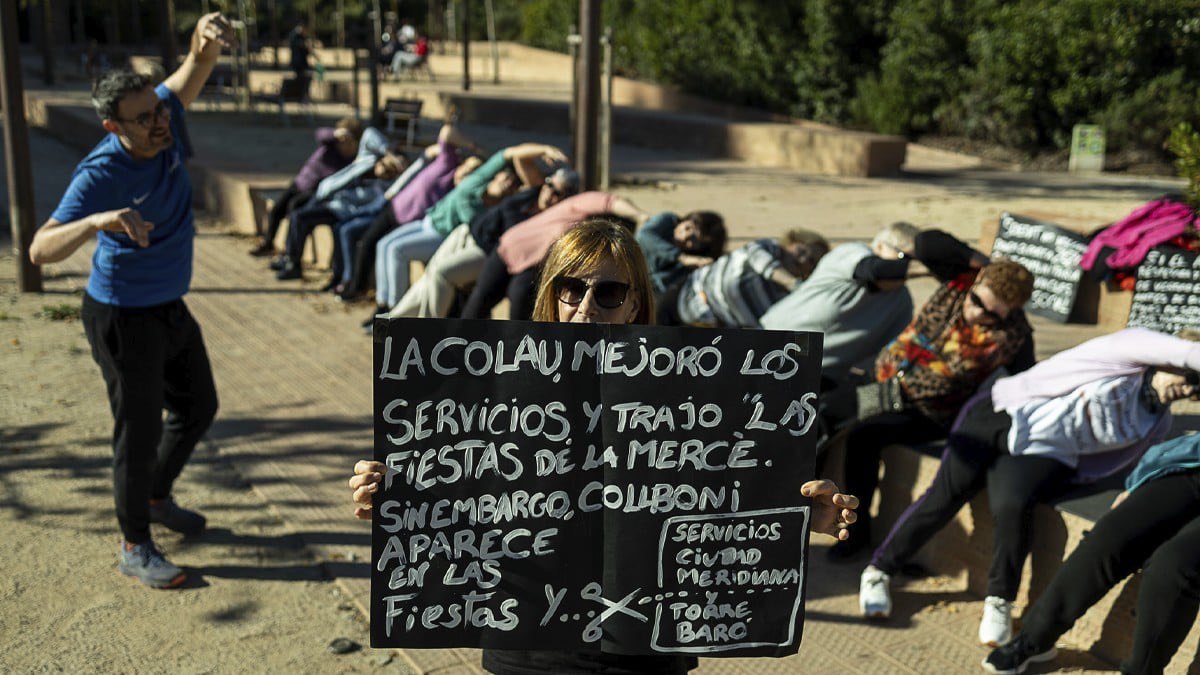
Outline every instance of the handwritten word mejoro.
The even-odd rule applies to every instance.
[[[677,350],[665,347],[649,348],[645,337],[635,342],[598,340],[594,342],[578,341],[568,345],[554,340],[537,340],[527,335],[515,343],[472,341],[459,337],[445,337],[430,348],[415,337],[409,339],[401,355],[397,356],[393,339],[390,335],[384,342],[382,364],[378,377],[385,380],[406,380],[425,375],[450,376],[464,371],[473,376],[485,376],[524,372],[553,378],[556,383],[564,371],[573,373],[584,372],[635,377],[646,373],[658,377],[668,376],[711,377],[719,373],[723,364],[723,355],[718,347],[721,337],[717,336],[707,345],[699,347],[688,345]],[[792,342],[757,358],[753,349],[747,352],[740,370],[740,374],[769,376],[780,381],[798,375],[805,350]]]

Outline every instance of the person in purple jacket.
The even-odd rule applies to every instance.
[[[375,264],[376,247],[379,241],[401,224],[415,221],[483,163],[476,154],[463,158],[459,150],[465,149],[478,152],[479,148],[452,125],[446,123],[439,132],[437,143],[428,147],[425,151],[385,193],[389,203],[375,217],[362,217],[340,224],[336,229],[341,244],[340,250],[344,258],[344,274],[334,289],[343,300],[354,300],[362,295]]]
[[[951,431],[936,475],[928,491],[902,514],[860,577],[860,606],[866,618],[886,618],[890,613],[889,576],[898,570],[978,492],[987,487],[993,527],[993,551],[979,641],[993,647],[1005,644],[1012,638],[1011,613],[1030,543],[1030,511],[1037,502],[1057,498],[1080,484],[1091,483],[1132,466],[1147,448],[1163,439],[1171,427],[1171,403],[1199,394],[1200,344],[1141,328],[1131,328],[1091,340],[1056,355],[1019,374],[999,379],[965,403]]]
[[[301,207],[311,199],[320,181],[347,166],[356,155],[363,128],[360,121],[349,116],[338,121],[334,127],[319,127],[314,135],[318,146],[305,162],[290,184],[274,203],[268,215],[265,229],[260,231],[258,243],[250,252],[251,256],[262,257],[274,254],[274,240],[283,219],[294,210]]]

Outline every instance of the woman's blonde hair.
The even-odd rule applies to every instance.
[[[655,313],[654,297],[648,269],[643,253],[630,230],[619,222],[601,217],[591,217],[583,221],[561,236],[550,248],[542,270],[533,312],[533,320],[553,322],[558,320],[558,302],[554,289],[554,280],[561,275],[573,276],[585,270],[597,267],[606,259],[611,260],[623,271],[629,283],[629,290],[626,301],[637,300],[639,308],[631,323],[649,325],[654,323]]]

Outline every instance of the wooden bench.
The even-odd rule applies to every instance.
[[[381,113],[386,122],[385,131],[392,138],[396,133],[397,125],[402,123],[405,127],[405,147],[410,148],[414,145],[418,128],[423,101],[421,99],[393,98],[387,100]]]

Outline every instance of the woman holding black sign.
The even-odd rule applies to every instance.
[[[589,219],[563,235],[551,248],[544,266],[533,311],[533,320],[569,323],[653,324],[655,314],[653,291],[645,259],[632,233],[626,227],[604,219]],[[632,656],[594,651],[533,651],[484,649],[482,666],[491,672],[506,675],[573,672],[619,674],[668,674],[685,673],[698,665],[695,657],[675,655]],[[801,486],[801,493],[813,500],[812,529],[844,540],[849,536],[847,528],[856,520],[857,497],[838,493],[836,485],[826,480],[810,481]],[[370,519],[373,495],[378,491],[386,468],[382,463],[363,460],[355,464],[355,474],[349,481],[356,507],[355,516],[361,519]]]

